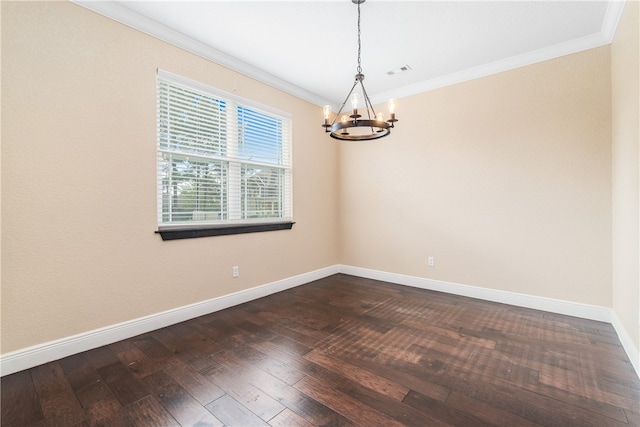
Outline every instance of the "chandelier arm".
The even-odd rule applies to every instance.
[[[369,120],[372,120],[371,114],[373,114],[373,119],[377,118],[376,117],[376,114],[372,104],[364,86],[362,79],[360,82],[363,93],[365,108],[367,112],[367,116]],[[374,128],[370,127],[372,135],[376,132]]]
[[[370,115],[372,112],[375,119],[376,114],[372,104],[362,81],[360,81],[360,83],[362,90],[365,104],[365,108],[367,111],[368,118],[371,119],[371,115]]]
[[[343,109],[350,97],[358,82],[357,80],[356,80],[353,85],[342,104],[339,110],[336,114],[331,124],[335,124],[336,121],[340,115]]]

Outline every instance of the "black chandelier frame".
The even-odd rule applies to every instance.
[[[354,83],[341,106],[338,112],[330,124],[328,118],[331,107],[325,106],[324,128],[326,133],[330,133],[331,137],[339,140],[354,141],[362,141],[378,139],[389,135],[397,120],[395,116],[395,103],[392,99],[390,102],[390,118],[385,121],[381,115],[377,115],[370,100],[363,83],[365,77],[362,72],[361,59],[361,28],[360,24],[361,18],[360,5],[367,0],[352,0],[352,2],[358,6],[358,18],[357,22],[358,38],[358,42],[357,71]],[[341,116],[343,109],[356,88],[359,83],[364,100],[364,111],[367,113],[365,118],[360,114],[357,105],[353,106],[352,114]],[[350,133],[349,130],[353,128],[370,128],[370,133]]]

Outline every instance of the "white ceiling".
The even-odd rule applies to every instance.
[[[365,75],[365,86],[374,104],[391,97],[399,98],[439,87],[576,52],[610,43],[624,5],[621,1],[441,1],[367,0],[361,7],[362,68]],[[75,0],[78,4],[319,105],[339,106],[352,85],[357,65],[357,7],[351,0],[245,1],[105,1]],[[386,72],[408,65],[412,70],[391,76]]]

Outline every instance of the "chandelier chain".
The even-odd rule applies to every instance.
[[[358,62],[357,71],[359,74],[362,73],[361,60],[361,38],[360,11],[360,2],[357,3],[358,15],[357,25],[358,47]]]

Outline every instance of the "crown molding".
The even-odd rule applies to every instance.
[[[576,53],[611,43],[600,33],[595,34],[511,57],[428,80],[422,82],[372,96],[371,100],[373,104],[383,103],[390,98],[401,98],[471,80],[491,75]]]
[[[71,0],[73,3],[164,41],[294,96],[319,106],[336,104],[333,101],[297,86],[213,48],[153,20],[139,14],[114,1]],[[401,98],[510,70],[598,47],[611,43],[624,8],[626,0],[609,0],[605,17],[600,33],[595,34],[479,66],[435,78],[371,96],[372,103],[377,104],[382,103],[391,98]]]
[[[605,18],[601,29],[601,33],[606,40],[610,43],[612,42],[619,22],[623,12],[626,0],[610,0],[608,3]]]
[[[626,0],[610,0],[607,5],[604,21],[599,33],[594,34],[555,45],[479,66],[442,76],[422,82],[372,96],[371,101],[375,104],[383,103],[392,98],[401,98],[459,83],[549,60],[576,53],[608,44],[612,42],[625,5]]]
[[[209,46],[129,9],[117,2],[111,1],[69,0],[73,3],[161,40],[249,77],[289,94],[317,105],[323,105],[331,103],[329,100],[286,81]]]

